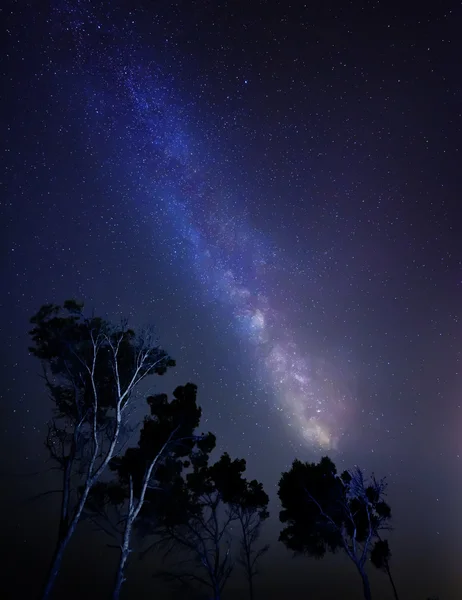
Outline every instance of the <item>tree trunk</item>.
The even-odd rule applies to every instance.
[[[130,553],[130,541],[132,528],[134,520],[134,516],[131,513],[127,518],[121,549],[120,557],[112,596],[112,600],[119,600],[123,583],[125,582],[125,571]]]
[[[365,600],[371,600],[371,592],[369,580],[367,574],[363,568],[359,569],[362,580],[363,586],[363,592]]]
[[[250,557],[249,550],[246,554],[247,567],[246,565],[249,590],[249,600],[254,600],[253,578],[252,571],[252,566],[250,562]]]
[[[396,587],[393,580],[390,569],[388,563],[386,565],[386,569],[390,582],[392,586],[395,600],[399,600]]]
[[[112,598],[114,600],[119,600],[123,583],[125,582],[125,578],[124,574],[129,555],[129,550],[122,547],[121,550],[120,558],[118,567],[116,577]]]
[[[253,578],[251,575],[249,578],[249,598],[250,600],[254,600],[253,580]]]
[[[218,582],[214,581],[214,586],[213,584],[214,592],[214,600],[220,600],[221,596],[220,586]]]
[[[77,521],[73,519],[63,537],[60,536],[56,545],[49,571],[46,583],[41,596],[42,600],[48,600],[54,587],[58,575],[61,567],[65,550],[76,528]]]
[[[84,491],[78,503],[76,510],[65,531],[65,533],[60,535],[58,541],[53,557],[45,587],[41,597],[44,600],[48,600],[56,582],[56,579],[60,570],[63,558],[64,552],[72,536],[81,517],[88,495],[93,484],[87,483]]]

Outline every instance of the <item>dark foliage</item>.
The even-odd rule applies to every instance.
[[[54,406],[56,416],[77,421],[93,410],[96,393],[98,397],[98,410],[102,417],[108,409],[115,408],[120,395],[127,390],[131,391],[131,385],[134,375],[138,381],[151,374],[163,375],[169,367],[174,366],[175,362],[154,341],[148,331],[138,335],[123,322],[118,327],[99,317],[86,318],[83,312],[84,305],[73,300],[66,300],[62,307],[50,304],[43,306],[31,320],[33,327],[30,333],[34,345],[29,348],[30,352],[40,360],[53,380],[47,379]],[[123,396],[123,406],[129,401],[130,393]],[[92,371],[95,376],[93,382],[91,376]],[[115,362],[115,349],[118,357]]]
[[[278,492],[282,507],[279,518],[285,526],[280,534],[280,540],[290,549],[299,554],[307,554],[316,558],[322,558],[326,552],[335,552],[339,549],[344,550],[360,573],[363,583],[365,597],[370,598],[369,582],[365,570],[365,563],[369,556],[373,542],[377,539],[380,530],[386,528],[391,515],[390,506],[383,500],[386,485],[384,481],[377,481],[373,476],[367,484],[360,469],[346,471],[339,476],[333,462],[327,457],[323,457],[319,463],[304,463],[296,459],[290,470],[282,474]]]
[[[394,593],[395,600],[399,600],[397,590],[391,573],[390,562],[392,555],[389,546],[388,540],[378,539],[372,549],[370,558],[373,565],[387,574]]]
[[[109,465],[111,470],[117,474],[117,481],[99,482],[90,495],[88,506],[88,516],[104,530],[114,536],[120,549],[119,567],[114,588],[113,598],[118,598],[125,578],[125,571],[131,548],[132,531],[137,519],[143,510],[144,503],[151,491],[151,498],[168,494],[170,503],[172,495],[169,483],[180,475],[182,471],[197,454],[201,454],[205,448],[214,446],[215,440],[211,434],[199,436],[194,432],[200,423],[201,410],[197,405],[197,388],[192,382],[182,386],[177,387],[170,402],[165,394],[150,396],[147,400],[151,415],[145,418],[137,447],[129,448],[123,456],[112,459]],[[114,508],[117,515],[114,520]]]
[[[61,564],[63,553],[80,519],[89,494],[114,456],[124,429],[125,419],[134,390],[144,378],[153,374],[161,375],[175,363],[158,345],[149,330],[137,334],[123,322],[116,326],[99,317],[85,317],[82,304],[69,299],[62,305],[44,305],[31,320],[33,328],[30,333],[33,344],[28,350],[41,361],[43,376],[53,404],[54,417],[49,424],[46,446],[62,473],[62,495],[57,546],[43,597],[49,596]]]
[[[156,545],[164,548],[166,557],[176,556],[172,569],[167,568],[159,573],[163,578],[185,585],[196,584],[209,590],[215,600],[219,599],[235,565],[236,560],[234,548],[237,542],[235,532],[240,516],[254,515],[259,523],[267,517],[267,497],[261,485],[257,481],[248,482],[244,477],[246,462],[242,459],[233,459],[225,452],[215,464],[209,464],[209,453],[213,447],[209,446],[193,456],[186,472],[179,475],[170,485],[170,496],[157,494],[157,502],[147,505],[153,513],[152,517],[144,515],[151,527],[161,538]],[[256,535],[249,541],[251,550],[258,536]]]

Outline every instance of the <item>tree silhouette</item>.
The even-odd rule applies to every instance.
[[[370,556],[372,564],[378,569],[382,570],[388,575],[394,594],[395,600],[399,600],[399,599],[396,587],[392,577],[389,563],[392,555],[389,546],[388,541],[379,539],[375,543]]]
[[[61,473],[61,503],[57,541],[42,597],[49,598],[61,566],[63,555],[80,519],[89,494],[118,450],[129,409],[134,400],[134,392],[141,381],[151,374],[162,374],[175,363],[156,343],[149,329],[137,334],[123,322],[117,327],[99,317],[86,318],[83,313],[83,305],[69,299],[62,305],[44,305],[31,320],[33,327],[30,333],[33,343],[30,352],[41,361],[44,380],[54,407],[54,416],[49,424],[46,446]]]
[[[253,581],[258,572],[257,566],[258,560],[269,550],[269,545],[265,545],[259,548],[256,548],[260,534],[262,524],[269,516],[268,508],[269,498],[264,490],[262,484],[253,479],[246,484],[242,495],[234,505],[234,506],[241,529],[239,562],[243,567],[245,572],[249,590],[249,596],[250,600],[254,600],[254,590]]]
[[[170,496],[163,496],[164,503],[160,506],[155,503],[149,505],[154,514],[152,531],[156,531],[160,538],[157,544],[164,547],[166,557],[175,551],[177,558],[173,568],[160,571],[158,575],[169,581],[176,581],[183,585],[197,584],[210,591],[214,600],[220,600],[225,586],[234,568],[235,562],[233,551],[234,540],[233,531],[239,520],[239,513],[243,518],[246,510],[249,515],[255,510],[261,513],[260,519],[266,518],[265,509],[266,496],[258,482],[248,483],[243,475],[246,467],[246,460],[232,460],[226,452],[216,463],[209,465],[209,450],[192,459],[190,472],[176,478]],[[256,536],[246,544],[252,560]],[[255,572],[255,563],[251,561],[252,569],[251,578]],[[248,503],[243,506],[243,499]],[[254,509],[252,502],[256,503]]]
[[[199,436],[194,433],[200,422],[201,410],[197,405],[197,386],[189,382],[184,386],[177,387],[170,402],[165,394],[150,396],[147,400],[151,415],[145,418],[137,447],[128,449],[123,457],[114,457],[109,464],[110,469],[118,475],[117,481],[99,483],[92,492],[88,506],[88,514],[102,529],[114,535],[117,539],[120,552],[119,561],[113,592],[113,600],[118,600],[124,582],[127,563],[131,550],[131,541],[134,525],[143,507],[148,490],[165,491],[168,480],[180,473],[184,465],[183,458],[192,456],[193,451],[202,452],[216,443],[212,434]],[[110,519],[107,510],[114,506],[118,507],[118,518],[116,523]]]
[[[344,472],[340,477],[333,462],[327,457],[323,457],[319,463],[304,463],[298,460],[294,461],[290,470],[283,473],[279,483],[278,493],[282,506],[280,521],[286,525],[280,533],[279,540],[296,553],[304,553],[321,559],[327,551],[334,552],[341,548],[353,562],[361,577],[365,599],[370,600],[371,594],[369,581],[365,568],[366,561],[380,530],[386,528],[391,515],[390,508],[383,499],[386,486],[384,480],[377,481],[373,476],[367,483],[360,468]]]

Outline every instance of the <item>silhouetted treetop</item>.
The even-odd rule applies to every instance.
[[[316,558],[322,558],[327,551],[334,552],[341,548],[353,562],[362,578],[365,600],[370,600],[371,595],[369,582],[365,567],[372,545],[377,538],[380,530],[386,528],[391,515],[390,507],[383,499],[386,487],[384,479],[379,481],[373,477],[366,481],[362,471],[357,467],[338,475],[334,464],[328,457],[324,457],[316,464],[295,460],[290,470],[282,474],[278,492],[282,507],[280,514],[280,520],[285,526],[280,533],[279,540],[296,553],[307,554]]]
[[[179,386],[174,390],[172,401],[166,394],[150,395],[147,399],[151,414],[144,419],[137,446],[128,449],[123,456],[116,457],[110,461],[110,469],[118,474],[120,484],[127,484],[130,477],[133,481],[135,496],[139,493],[138,488],[145,476],[146,470],[155,460],[155,469],[151,475],[160,482],[167,484],[195,459],[201,460],[203,451],[215,446],[215,439],[212,434],[200,435],[195,431],[199,426],[202,410],[197,404],[197,385],[190,383],[183,386]]]
[[[159,345],[150,328],[135,332],[123,319],[116,325],[100,317],[84,315],[83,304],[68,299],[63,305],[45,304],[30,320],[33,327],[30,333],[32,344],[29,350],[41,363],[43,375],[52,403],[54,415],[48,425],[46,447],[61,472],[62,501],[60,510],[58,538],[47,581],[43,591],[43,600],[50,596],[61,565],[65,550],[82,516],[84,507],[93,488],[98,485],[95,493],[110,495],[112,501],[116,501],[117,490],[109,488],[105,489],[99,484],[101,477],[118,451],[127,423],[128,410],[137,387],[146,377],[154,374],[161,375],[176,363]]]
[[[136,447],[128,448],[123,455],[113,458],[109,464],[111,470],[117,474],[116,481],[100,482],[93,490],[87,504],[87,516],[108,534],[116,538],[120,548],[119,563],[113,591],[113,599],[118,600],[122,589],[129,557],[132,551],[132,532],[136,526],[139,533],[143,528],[138,525],[139,517],[146,519],[146,514],[151,517],[151,524],[158,525],[159,519],[157,511],[167,519],[168,515],[177,515],[179,506],[183,510],[185,498],[177,497],[181,489],[176,487],[183,470],[195,464],[196,457],[211,450],[216,443],[213,434],[198,435],[196,431],[201,417],[201,409],[197,404],[197,386],[191,383],[176,388],[170,401],[166,393],[148,397],[147,402],[150,408],[150,415],[145,418]],[[199,468],[208,461],[199,460]],[[115,520],[114,513],[113,508],[117,508]],[[145,503],[148,499],[148,511]]]
[[[124,320],[117,326],[99,317],[84,317],[84,305],[73,300],[66,300],[62,306],[51,304],[43,305],[30,322],[34,326],[30,333],[33,344],[28,350],[40,360],[46,369],[46,382],[55,406],[55,414],[59,417],[81,419],[87,411],[92,411],[97,397],[99,416],[102,417],[108,408],[113,408],[120,399],[125,406],[135,385],[150,374],[163,375],[169,367],[175,366],[175,361],[155,343],[155,339],[150,329],[135,333]]]

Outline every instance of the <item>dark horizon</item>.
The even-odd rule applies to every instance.
[[[151,323],[178,366],[141,391],[170,394],[178,384],[197,383],[203,428],[217,435],[217,451],[246,459],[249,476],[261,480],[270,497],[270,517],[261,537],[272,544],[256,580],[256,598],[361,598],[361,582],[348,559],[337,554],[323,559],[293,558],[279,541],[277,481],[295,458],[313,462],[328,454],[341,470],[356,465],[387,480],[394,531],[390,535],[393,574],[401,598],[459,600],[461,588],[462,524],[458,508],[462,501],[461,467],[462,211],[460,206],[462,97],[459,72],[461,6],[440,3],[428,10],[395,3],[323,4],[256,2],[114,2],[110,7],[87,0],[66,0],[49,4],[9,2],[1,9],[5,24],[2,113],[4,147],[1,210],[3,253],[2,283],[3,376],[2,403],[2,529],[6,543],[5,598],[36,598],[44,579],[55,539],[57,499],[52,494],[30,501],[55,486],[43,443],[51,409],[36,360],[28,354],[30,319],[43,303],[82,299],[88,310],[115,320],[126,315],[136,327]],[[56,590],[56,598],[109,596],[116,560],[102,538],[82,526],[71,544]],[[126,598],[170,598],[171,588],[152,580],[152,564],[134,559],[124,593]],[[369,566],[373,600],[393,598],[386,576]],[[222,600],[247,593],[237,575]],[[140,422],[146,412],[143,400],[135,416]]]

